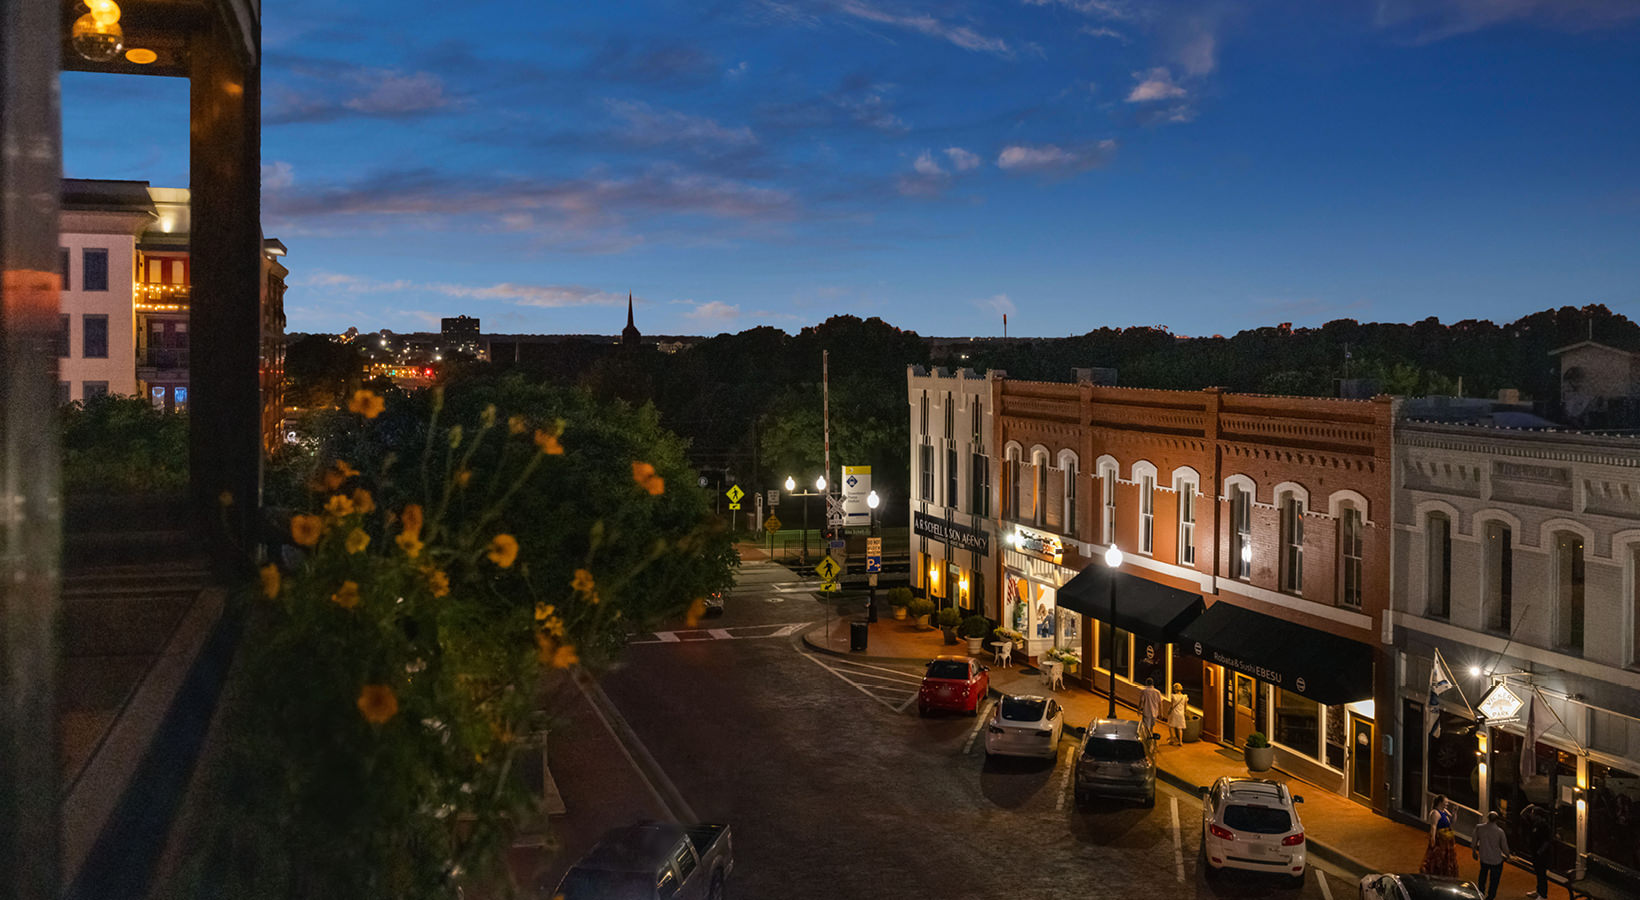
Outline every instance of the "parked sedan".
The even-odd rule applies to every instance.
[[[1141,732],[1139,721],[1117,719],[1096,719],[1086,728],[1074,770],[1075,799],[1080,804],[1095,796],[1137,800],[1148,807],[1155,804],[1156,752],[1154,735]]]
[[[1370,874],[1362,878],[1359,887],[1360,900],[1483,900],[1484,895],[1473,883],[1455,878],[1444,878],[1421,874]]]
[[[989,686],[988,669],[973,659],[957,656],[941,656],[929,662],[917,697],[918,715],[926,715],[931,709],[944,709],[977,715],[978,705],[987,693]]]
[[[1204,796],[1202,851],[1210,878],[1227,868],[1286,875],[1295,885],[1301,885],[1306,867],[1306,838],[1295,807],[1303,798],[1290,795],[1286,784],[1268,779],[1226,777],[1220,778]]]
[[[986,733],[985,750],[988,755],[1003,755],[1052,758],[1056,756],[1063,727],[1063,709],[1056,700],[1039,696],[1006,696],[994,708]]]

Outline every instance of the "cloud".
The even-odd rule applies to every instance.
[[[1174,82],[1170,71],[1165,67],[1157,67],[1145,72],[1135,72],[1134,77],[1138,82],[1128,95],[1127,103],[1145,103],[1185,97],[1187,92],[1183,87]]]
[[[990,297],[977,299],[972,302],[975,307],[998,314],[1010,315],[1018,313],[1016,305],[1006,293],[999,293]]]
[[[621,121],[620,134],[635,143],[652,145],[685,143],[720,148],[740,148],[757,143],[757,138],[748,126],[730,127],[722,125],[712,119],[675,110],[658,108],[641,101],[609,99],[606,104],[612,115]]]
[[[1146,13],[1127,0],[1021,0],[1025,5],[1036,6],[1060,6],[1088,16],[1119,21],[1132,21],[1143,17]]]
[[[1408,31],[1412,43],[1425,44],[1511,22],[1534,23],[1569,31],[1581,31],[1620,25],[1640,19],[1640,5],[1631,0],[1378,0],[1374,23],[1381,28]]]
[[[688,43],[665,41],[632,42],[624,38],[611,38],[606,41],[582,70],[582,74],[610,81],[672,88],[703,84],[716,80],[720,67],[718,59],[699,47]]]
[[[732,79],[737,79],[745,75],[749,70],[749,63],[743,60],[736,65],[725,71],[725,77]]]
[[[702,304],[694,304],[694,308],[683,314],[685,318],[696,321],[725,321],[740,318],[740,306],[727,304],[720,301],[710,301]]]
[[[443,81],[432,73],[349,66],[328,61],[300,63],[292,69],[295,79],[304,83],[299,89],[291,86],[276,87],[274,104],[264,117],[265,124],[275,125],[325,122],[350,117],[393,119],[415,118],[447,111],[460,105],[461,101],[447,93]]]
[[[891,96],[896,90],[894,85],[881,83],[862,73],[846,76],[836,90],[796,101],[764,105],[757,111],[761,129],[804,130],[837,126],[846,123],[889,134],[903,134],[909,130],[907,123],[898,115]]]
[[[840,0],[835,7],[838,11],[861,20],[910,30],[932,38],[946,41],[965,50],[990,53],[1002,56],[1011,56],[1013,52],[1005,40],[986,36],[967,26],[953,24],[926,14],[910,14],[890,11],[865,0]]]
[[[576,285],[548,285],[505,282],[487,285],[473,285],[439,282],[421,282],[404,279],[382,280],[335,272],[319,271],[293,281],[292,286],[315,292],[337,294],[402,293],[436,294],[453,298],[473,300],[495,300],[521,306],[540,307],[616,306],[624,303],[627,298],[623,294]]]
[[[949,147],[944,151],[955,170],[959,172],[971,170],[979,166],[982,161],[979,156],[960,147]]]
[[[1005,147],[998,156],[997,167],[1009,172],[1027,174],[1062,175],[1075,173],[1105,164],[1115,153],[1117,142],[1113,139],[1106,139],[1098,142],[1070,148],[1063,148],[1053,144],[1031,145],[1016,144]]]
[[[1196,76],[1211,74],[1217,67],[1218,40],[1215,23],[1205,18],[1185,19],[1171,40],[1170,56],[1186,74]]]
[[[1110,38],[1115,39],[1125,44],[1129,42],[1128,38],[1122,33],[1112,28],[1104,26],[1084,26],[1078,30],[1078,34],[1099,38]]]
[[[914,170],[921,175],[933,177],[944,176],[946,173],[934,159],[929,151],[924,150],[916,159],[913,165]]]
[[[290,163],[282,161],[261,164],[260,171],[261,188],[265,191],[277,191],[291,186],[294,182],[294,171]]]

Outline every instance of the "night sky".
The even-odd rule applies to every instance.
[[[1633,317],[1640,313],[1640,11],[1636,0],[720,0],[573,3],[268,1],[264,7],[263,229],[290,247],[289,330],[428,330],[441,315],[480,315],[486,331],[616,333],[631,290],[644,333],[716,334],[768,323],[792,331],[835,314],[873,315],[929,335],[1000,335],[1057,335],[1109,325],[1166,325],[1179,334],[1208,334],[1288,321],[1511,318],[1546,307],[1601,302]],[[187,186],[187,84],[181,80],[64,74],[65,174]]]

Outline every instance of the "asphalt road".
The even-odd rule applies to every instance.
[[[1313,864],[1302,890],[1265,878],[1228,876],[1210,885],[1199,871],[1200,799],[1161,785],[1155,809],[1108,803],[1077,809],[1068,782],[1072,738],[1066,737],[1055,760],[986,759],[977,720],[962,716],[920,719],[909,703],[918,673],[914,669],[812,653],[800,643],[801,627],[825,619],[829,610],[779,568],[748,566],[722,617],[701,623],[706,629],[637,636],[624,665],[601,684],[619,720],[601,731],[596,716],[576,715],[572,734],[554,744],[554,770],[571,811],[560,825],[562,855],[542,873],[550,882],[602,829],[627,817],[686,818],[731,823],[737,863],[730,894],[758,898],[994,897],[1017,896],[1353,898],[1354,880]],[[627,729],[642,747],[620,751],[611,733]]]

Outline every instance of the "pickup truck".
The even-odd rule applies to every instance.
[[[721,900],[725,895],[725,884],[733,868],[732,840],[728,824],[679,825],[643,823],[611,830],[565,875],[552,897],[564,900]]]

